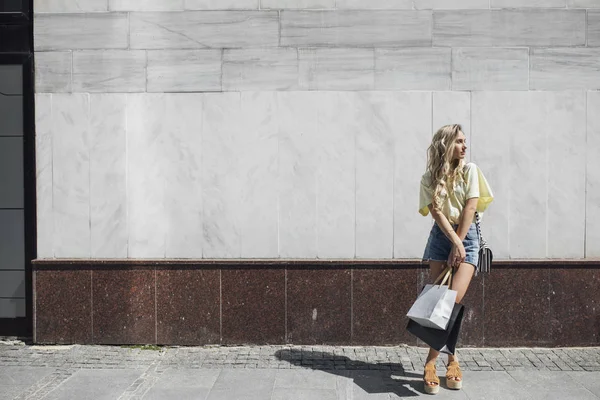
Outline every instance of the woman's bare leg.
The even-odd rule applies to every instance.
[[[429,265],[430,267],[430,278],[433,282],[439,275],[442,271],[446,263],[439,261],[430,261]],[[426,360],[426,364],[430,362],[435,363],[436,360],[440,353],[431,347]],[[431,384],[433,382],[428,382]]]

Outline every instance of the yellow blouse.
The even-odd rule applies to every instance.
[[[473,163],[467,163],[464,168],[464,179],[455,183],[453,192],[449,195],[442,193],[442,204],[441,211],[448,219],[451,224],[458,224],[460,220],[460,216],[468,199],[478,197],[477,211],[481,215],[493,200],[493,193],[488,183],[480,169]],[[430,212],[428,205],[432,203],[433,194],[434,190],[431,186],[431,178],[428,171],[421,178],[420,192],[419,213],[426,217]]]

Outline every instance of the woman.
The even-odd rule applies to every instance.
[[[435,222],[430,233],[422,260],[429,261],[431,278],[438,277],[446,263],[455,267],[451,288],[457,291],[456,303],[460,303],[464,296],[474,273],[477,274],[479,243],[475,220],[475,211],[481,214],[493,199],[491,190],[479,168],[473,163],[465,163],[467,145],[465,136],[460,125],[445,125],[436,132],[428,149],[427,169],[421,181],[419,212],[425,216],[430,212]],[[425,393],[436,394],[439,390],[439,379],[437,375],[435,365],[439,352],[430,348],[424,370]],[[447,387],[459,390],[462,386],[462,374],[456,355],[449,355],[446,376]]]

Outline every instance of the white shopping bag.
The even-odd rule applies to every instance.
[[[433,284],[427,284],[414,303],[408,312],[407,317],[422,326],[436,329],[445,330],[448,324],[456,300],[457,292],[448,288],[450,287],[445,285],[446,281],[451,278],[452,271],[452,267],[446,267]]]

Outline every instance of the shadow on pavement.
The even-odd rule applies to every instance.
[[[286,361],[293,365],[315,370],[319,370],[339,376],[352,378],[354,383],[369,394],[380,393],[393,393],[400,397],[410,397],[424,394],[421,374],[410,372],[406,372],[401,363],[371,363],[353,360],[346,356],[336,355],[327,352],[311,351],[296,349],[278,350],[275,355],[279,360]]]

